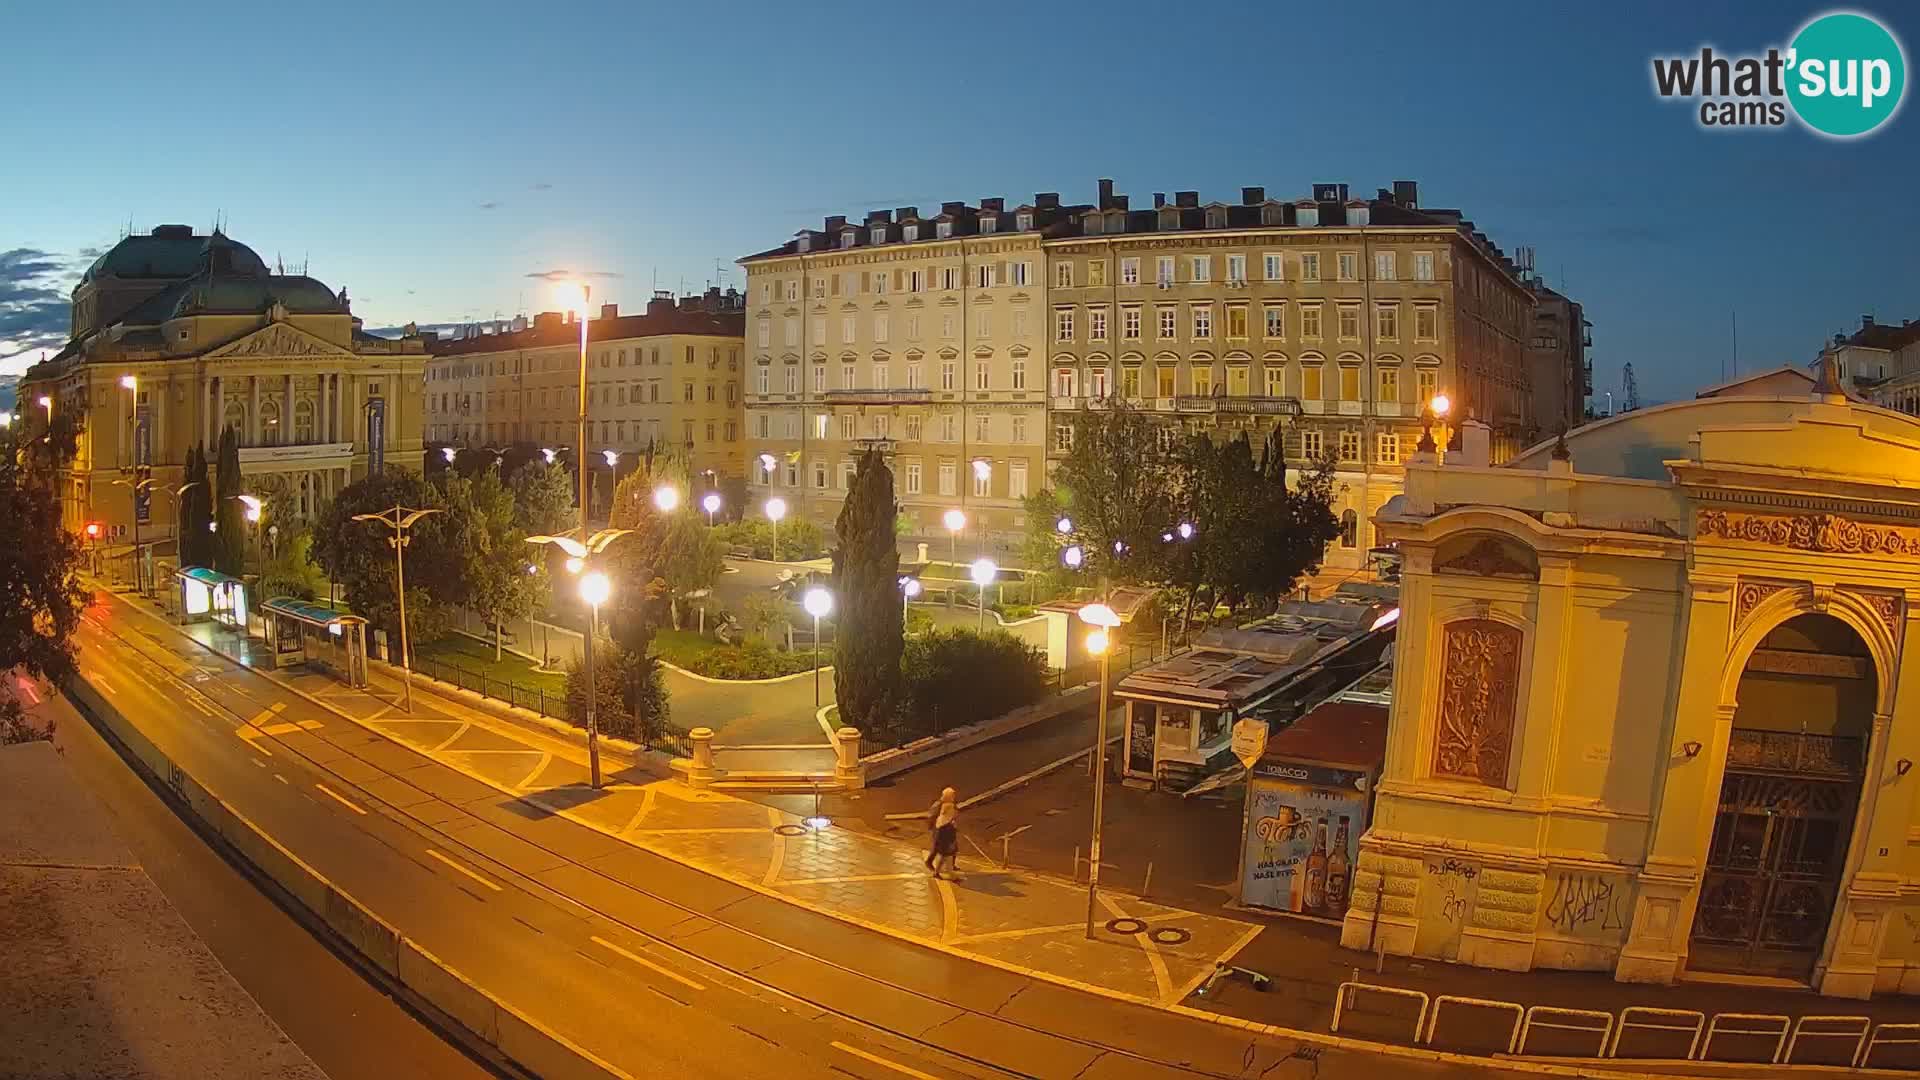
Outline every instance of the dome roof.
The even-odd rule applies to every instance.
[[[204,314],[262,314],[277,301],[293,314],[342,314],[347,310],[333,292],[321,282],[305,276],[276,276],[264,274],[257,276],[239,276],[219,275],[196,279],[181,288],[169,311],[161,318],[172,318]]]
[[[142,279],[184,279],[203,269],[209,261],[215,263],[216,272],[267,275],[266,265],[252,249],[217,231],[210,235],[195,235],[188,225],[161,225],[148,234],[125,237],[95,260],[82,276],[81,285],[102,277]]]

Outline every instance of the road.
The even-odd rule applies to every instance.
[[[258,889],[252,880],[214,851],[149,788],[64,698],[52,696],[31,711],[56,723],[55,741],[76,776],[113,819],[113,829],[186,922],[255,1001],[332,1080],[384,1080],[395,1075],[435,1080],[478,1080],[498,1074],[471,1059],[350,965]]]
[[[1032,1077],[1374,1076],[1384,1065],[1377,1055],[1259,1035],[1061,986],[843,922],[710,876],[499,791],[356,724],[261,675],[215,658],[155,619],[103,594],[88,610],[79,638],[86,677],[178,766],[398,930],[514,1007],[633,1075],[827,1077]],[[1396,1076],[1488,1076],[1506,1071],[1398,1057],[1389,1066]],[[596,794],[574,786],[544,792],[589,807]]]

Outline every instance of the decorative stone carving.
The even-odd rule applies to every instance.
[[[1736,628],[1744,624],[1750,613],[1770,596],[1792,586],[1777,582],[1741,580],[1737,586],[1734,622]]]
[[[1490,537],[1481,537],[1467,551],[1437,563],[1434,568],[1436,572],[1465,574],[1489,577],[1516,578],[1535,580],[1538,576],[1537,569],[1514,555],[1507,546]]]
[[[218,358],[241,357],[284,357],[341,355],[343,351],[286,324],[277,322],[208,355]]]
[[[1920,555],[1920,530],[1865,524],[1841,516],[1828,514],[1782,515],[1731,513],[1719,510],[1700,510],[1696,516],[1696,537],[1713,537],[1813,552],[1851,554]]]
[[[1904,617],[1902,597],[1892,594],[1854,590],[1846,590],[1849,594],[1869,606],[1886,627],[1891,641],[1900,642],[1900,625]]]
[[[1445,625],[1442,680],[1433,768],[1435,775],[1468,780],[1498,787],[1506,786],[1523,634],[1519,629],[1491,619],[1464,619]]]

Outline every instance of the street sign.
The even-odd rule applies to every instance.
[[[1252,769],[1264,753],[1269,735],[1269,724],[1265,721],[1246,717],[1234,725],[1231,744],[1232,752],[1247,768]]]

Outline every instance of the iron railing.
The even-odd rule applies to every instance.
[[[541,685],[528,685],[488,675],[442,659],[416,655],[413,666],[416,673],[477,693],[486,698],[522,708],[576,727],[584,727],[584,720],[570,712],[564,691],[552,691]],[[686,731],[669,723],[648,726],[648,730],[632,733],[606,732],[641,743],[649,748],[667,751],[682,756],[690,754],[691,750]]]

